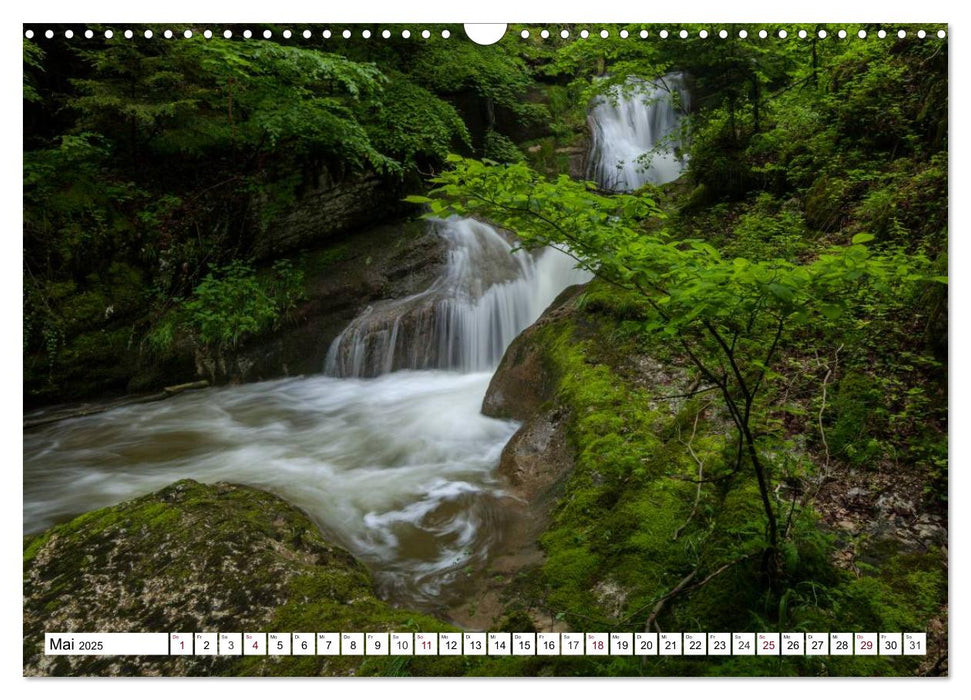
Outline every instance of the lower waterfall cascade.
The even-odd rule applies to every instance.
[[[575,268],[575,261],[562,251],[549,247],[534,254],[513,248],[493,227],[473,219],[454,218],[433,223],[448,242],[448,256],[443,275],[426,291],[404,299],[384,301],[369,307],[334,340],[327,355],[325,373],[337,377],[368,377],[403,369],[450,369],[468,372],[494,370],[511,341],[535,320],[564,288],[589,281],[591,274]]]

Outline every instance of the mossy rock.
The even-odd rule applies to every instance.
[[[549,349],[543,345],[548,340],[540,329],[569,313],[583,287],[576,285],[568,288],[561,293],[533,326],[516,338],[505,352],[499,367],[493,376],[483,401],[482,412],[487,416],[505,419],[526,420],[534,416],[553,399],[556,379],[553,373],[554,369],[548,361]]]
[[[374,596],[368,571],[347,552],[326,542],[308,516],[274,495],[251,488],[223,483],[204,485],[185,479],[153,494],[83,515],[24,541],[24,675],[460,675],[469,669],[466,659],[447,657],[398,657],[374,658],[343,656],[271,657],[152,657],[44,656],[44,632],[239,632],[446,631],[454,629],[429,616],[393,608]]]

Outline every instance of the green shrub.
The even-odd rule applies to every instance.
[[[257,280],[254,272],[250,266],[239,261],[234,261],[221,268],[214,268],[195,289],[193,297],[185,305],[188,322],[204,345],[215,347],[237,347],[243,336],[256,334],[268,328],[277,319],[278,311],[268,292]]]
[[[838,230],[842,227],[846,214],[844,205],[846,196],[847,183],[843,180],[822,176],[806,192],[804,212],[806,221],[810,227],[820,231],[829,232]]]
[[[760,260],[770,260],[776,258],[795,259],[806,253],[809,248],[806,228],[801,212],[791,207],[779,207],[770,195],[763,194],[759,196],[752,210],[740,216],[725,246],[724,255],[734,257],[747,257]]]
[[[833,409],[836,415],[835,422],[827,435],[828,444],[833,452],[857,464],[863,464],[882,455],[882,446],[876,436],[875,425],[881,406],[881,393],[871,377],[855,373],[849,373],[840,381],[833,403]]]
[[[490,130],[485,133],[483,148],[483,156],[488,159],[500,163],[518,163],[524,160],[523,154],[515,144],[506,136],[494,130]]]
[[[303,297],[303,272],[294,268],[290,260],[277,260],[268,273],[258,274],[249,263],[236,260],[222,266],[214,266],[193,291],[192,296],[164,315],[146,335],[146,342],[151,350],[160,354],[168,353],[184,334],[188,334],[201,346],[215,350],[236,349],[247,339],[278,328],[287,318]]]

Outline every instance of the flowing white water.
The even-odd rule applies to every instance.
[[[655,82],[648,82],[632,78],[623,87],[614,85],[605,96],[597,98],[588,116],[592,136],[589,157],[589,176],[605,190],[620,192],[632,191],[649,182],[660,184],[672,181],[681,174],[685,162],[675,154],[679,143],[682,114],[688,105],[688,97],[682,73],[672,73]]]
[[[155,403],[137,405],[24,433],[24,531],[34,532],[73,515],[158,489],[184,477],[206,482],[227,481],[265,488],[305,510],[331,535],[371,567],[380,591],[389,597],[418,605],[431,604],[470,565],[480,564],[501,535],[504,514],[494,472],[502,449],[518,425],[485,417],[479,411],[490,377],[489,373],[462,374],[439,372],[398,372],[369,380],[317,376],[206,390]]]
[[[400,369],[455,369],[465,372],[494,370],[508,346],[519,333],[535,321],[561,290],[571,285],[589,281],[591,274],[574,268],[574,260],[561,251],[549,247],[535,255],[522,251],[512,252],[512,247],[493,227],[472,219],[453,218],[436,224],[450,246],[443,276],[426,291],[405,299],[384,301],[370,307],[349,325],[330,347],[325,368],[327,375],[350,377],[374,376]]]
[[[510,245],[491,227],[476,221],[453,219],[439,224],[450,248],[444,275],[432,288],[412,298],[376,304],[353,322],[332,347],[329,369],[348,378],[317,376],[206,390],[54,424],[24,433],[24,529],[31,533],[77,514],[152,491],[184,477],[206,482],[228,481],[266,488],[307,511],[327,534],[368,564],[382,595],[409,606],[434,607],[459,596],[466,569],[480,565],[501,540],[512,515],[494,475],[502,451],[518,424],[486,418],[479,410],[492,373],[508,344],[568,285],[589,280],[590,274],[573,270],[572,259],[558,250],[512,253]]]

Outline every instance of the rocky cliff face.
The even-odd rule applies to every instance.
[[[252,254],[259,259],[277,257],[301,248],[318,246],[322,243],[342,237],[355,230],[380,224],[401,216],[409,206],[401,201],[405,194],[401,182],[391,180],[374,173],[347,175],[334,174],[324,170],[306,177],[307,184],[283,213],[270,212],[266,203],[257,203],[258,218],[264,222],[256,232],[252,247]]]
[[[344,656],[267,657],[191,656],[154,657],[44,656],[44,632],[207,632],[378,631],[403,630],[410,625],[429,631],[447,631],[448,627],[430,617],[394,609],[374,596],[368,572],[347,552],[328,543],[306,515],[277,497],[256,489],[223,483],[207,486],[186,479],[145,497],[86,514],[25,541],[23,579],[24,611],[24,675],[341,675],[389,673],[392,662],[419,675],[453,675],[461,671],[460,660],[433,657],[384,659]]]

